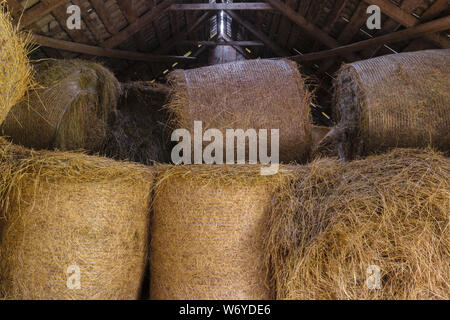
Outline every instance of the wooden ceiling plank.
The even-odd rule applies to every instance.
[[[103,0],[89,0],[91,5],[92,6],[102,22],[105,28],[109,33],[113,35],[117,33],[119,30],[118,26],[114,23],[110,17],[110,15],[106,8],[105,3]]]
[[[26,11],[23,15],[20,20],[20,27],[21,29],[25,28],[29,26],[52,11],[66,2],[68,0],[49,0],[46,2],[41,2],[32,7]],[[16,19],[15,22],[19,22]],[[20,17],[16,18],[19,19]]]
[[[73,41],[88,44],[91,42],[86,34],[81,30],[73,29],[69,29],[67,26],[67,7],[71,5],[71,3],[69,2],[55,9],[51,12],[55,19],[60,25],[62,29],[66,32]]]
[[[280,56],[286,56],[290,53],[286,51],[275,43],[267,36],[250,23],[239,16],[236,12],[232,11],[226,11],[228,15],[229,15],[251,33],[257,38],[261,41],[276,54]]]
[[[112,49],[67,41],[52,38],[39,35],[33,35],[32,37],[35,43],[39,44],[39,45],[56,49],[86,54],[90,55],[121,59],[151,62],[175,61],[186,60],[193,60],[193,58],[181,56],[171,56],[157,55],[137,52],[122,50]]]
[[[135,22],[138,18],[137,11],[136,13],[135,6],[135,1],[133,0],[116,0],[119,7],[122,11],[122,12],[127,19],[128,23],[131,24]],[[136,33],[135,38],[137,46],[140,51],[146,51],[147,47],[147,43],[145,39],[145,37],[142,31],[140,31]]]
[[[102,43],[105,48],[113,48],[119,45],[140,31],[143,25],[150,23],[157,17],[164,13],[168,8],[175,0],[165,0],[156,6],[151,9],[145,14],[125,28]]]
[[[438,32],[449,29],[450,25],[450,16],[445,17],[399,31],[386,35],[358,42],[332,49],[314,53],[290,57],[292,60],[299,61],[313,61],[328,58],[337,55],[351,52],[360,51],[360,50],[370,46],[374,46],[402,41],[421,37],[434,32]]]
[[[398,7],[389,1],[387,0],[363,0],[367,3],[372,5],[376,5],[380,7],[382,12],[400,24],[406,27],[410,27],[418,25],[421,21],[413,16],[409,13]],[[442,35],[436,34],[426,34],[425,38],[440,47],[446,48],[450,48],[450,40]]]

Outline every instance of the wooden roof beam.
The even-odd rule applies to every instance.
[[[150,62],[180,61],[185,60],[192,60],[196,58],[180,56],[170,56],[149,54],[124,50],[120,50],[88,45],[84,44],[61,40],[39,35],[33,35],[32,37],[34,42],[42,46],[73,52],[81,53],[90,55],[121,59],[130,60]]]
[[[250,23],[244,19],[239,15],[235,12],[231,11],[227,11],[225,12],[229,15],[251,33],[257,38],[261,41],[277,55],[280,56],[288,56],[289,52],[280,47],[267,36]]]
[[[392,43],[411,39],[421,37],[428,34],[446,30],[450,28],[450,16],[446,16],[446,17],[405,29],[382,36],[366,40],[324,51],[290,57],[290,59],[297,61],[314,61],[323,59],[338,55],[362,50],[368,47],[375,46],[382,44]]]
[[[251,3],[242,2],[238,3],[206,3],[184,4],[174,4],[170,6],[169,10],[176,11],[208,11],[229,10],[268,10],[273,11],[273,8],[269,4],[262,2],[255,2]]]
[[[389,1],[387,0],[363,0],[367,3],[371,5],[375,5],[379,6],[382,12],[400,24],[406,27],[410,27],[418,25],[421,21],[401,8],[398,7]],[[425,38],[433,43],[438,46],[445,48],[450,48],[450,41],[448,38],[438,34],[426,34]]]
[[[68,1],[66,0],[47,0],[47,1],[39,3],[29,9],[21,16],[16,17],[15,22],[18,23],[20,18],[20,27],[21,29],[25,28],[29,26],[58,7]],[[9,3],[9,1],[6,2]]]
[[[330,48],[334,48],[339,47],[338,41],[326,33],[318,27],[309,21],[299,13],[295,11],[288,6],[280,0],[266,0],[272,7],[278,10],[287,17],[293,22],[306,31],[311,36],[319,41],[326,46]],[[343,56],[351,60],[356,59],[356,58],[353,54],[349,55],[346,54]]]
[[[175,1],[173,0],[165,0],[154,7],[142,16],[130,24],[130,25],[103,42],[102,46],[106,48],[113,48],[119,45],[125,41],[132,36],[139,32],[145,24],[152,22],[155,18],[161,15],[168,10],[169,6]]]

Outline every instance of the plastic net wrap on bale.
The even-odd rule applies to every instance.
[[[277,299],[450,299],[450,259],[449,203],[450,195],[450,159],[432,151],[412,149],[396,149],[387,154],[347,163],[329,159],[320,159],[307,166],[298,168],[296,180],[286,188],[284,193],[277,194],[269,222],[270,228],[265,241],[267,252],[266,260],[271,266],[272,284],[276,289]]]
[[[19,102],[22,99],[26,92],[32,85],[31,67],[28,60],[27,55],[30,51],[30,37],[24,33],[20,33],[17,26],[13,26],[12,19],[4,6],[4,2],[0,0],[0,124],[3,122],[12,106]]]
[[[274,297],[266,284],[266,269],[263,258],[264,250],[262,241],[266,228],[266,221],[273,195],[276,189],[284,184],[289,174],[282,167],[277,175],[269,176],[260,176],[260,166],[200,166],[160,167],[157,180],[152,222],[150,299],[184,299],[188,300],[207,299],[270,299]]]
[[[336,114],[339,121],[337,125],[330,134],[338,146],[340,156],[345,159],[352,159],[358,156],[386,150],[393,147],[422,147],[430,145],[448,152],[450,145],[450,50],[432,50],[383,56],[346,65],[340,70],[335,86],[335,96]]]
[[[151,169],[138,165],[78,154],[29,151],[2,141],[0,147],[0,176],[2,182],[0,186],[0,299],[138,299],[147,258],[150,196],[154,176]]]
[[[101,145],[106,135],[108,117],[115,112],[120,89],[120,85],[112,73],[99,64],[78,60],[49,60],[36,65],[36,81],[39,87],[28,95],[23,102],[14,106],[11,110],[1,128],[3,135],[10,137],[13,142],[33,149],[50,149],[69,150],[84,149],[95,152],[99,151]]]
[[[145,82],[132,82],[121,84],[122,94],[119,100],[117,114],[108,129],[108,133],[104,143],[101,153],[109,157],[121,160],[128,160],[149,165],[154,162],[165,163],[170,162],[168,143],[169,139],[167,135],[167,125],[169,116],[163,107],[166,102],[169,91],[167,86]]]
[[[173,127],[188,129],[193,135],[193,127],[194,121],[202,121],[204,130],[212,128],[221,130],[224,135],[226,129],[267,129],[270,137],[270,129],[280,129],[280,160],[285,162],[305,160],[309,153],[311,141],[310,95],[296,64],[286,60],[252,60],[218,65],[189,70],[177,70],[171,73],[170,77],[174,88],[168,108],[174,114]],[[270,150],[270,138],[267,149]]]

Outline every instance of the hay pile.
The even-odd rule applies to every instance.
[[[160,84],[153,84],[146,82],[133,82],[122,84],[122,95],[119,100],[117,114],[108,129],[108,133],[103,145],[102,154],[115,159],[124,160],[128,160],[149,165],[155,162],[166,163],[170,161],[169,149],[166,124],[167,126],[168,116],[162,108],[166,101],[169,90],[169,88]]]
[[[18,32],[18,27],[12,25],[12,19],[4,6],[4,1],[0,1],[0,124],[4,121],[11,107],[20,101],[23,97],[28,89],[32,87],[32,72],[27,56],[31,49],[30,44],[30,35]]]
[[[311,153],[312,157],[310,158],[323,157],[332,157],[337,156],[337,151],[336,142],[334,139],[330,139],[330,131],[334,129],[329,127],[319,126],[312,126],[312,149]]]
[[[339,121],[333,132],[332,137],[338,146],[340,157],[349,160],[361,155],[365,155],[375,152],[382,152],[393,147],[423,147],[430,145],[445,151],[450,151],[450,49],[444,50],[431,50],[383,56],[346,65],[339,71],[335,86],[335,101],[336,115]]]
[[[99,151],[101,144],[105,138],[108,118],[115,111],[120,90],[120,85],[112,73],[102,66],[96,63],[78,60],[49,60],[36,65],[36,81],[40,87],[29,94],[25,101],[12,108],[1,128],[2,134],[10,137],[14,143],[36,149],[50,149],[69,150],[84,149],[95,152]]]
[[[314,162],[308,166],[297,168],[296,174],[298,178],[285,191],[278,193],[269,222],[270,230],[265,241],[268,250],[266,260],[271,266],[271,281],[276,289],[278,299],[450,299],[450,233],[449,229],[450,169],[450,159],[430,150],[396,149],[390,153],[344,164],[336,160],[322,159]],[[369,290],[365,283],[368,279],[367,268],[375,264],[381,268],[381,289]]]
[[[193,134],[193,121],[202,121],[204,130],[212,128],[221,130],[225,137],[225,129],[267,129],[270,136],[270,129],[280,129],[280,161],[304,161],[309,154],[311,143],[311,136],[310,95],[303,78],[299,72],[295,63],[287,60],[254,60],[229,63],[189,70],[177,70],[171,73],[169,78],[173,86],[170,102],[167,107],[173,115],[172,124],[173,128],[185,128]],[[268,150],[270,150],[270,140]]]
[[[289,175],[283,167],[278,174],[271,176],[260,176],[260,166],[194,165],[190,166],[159,166],[152,223],[151,258],[150,265],[151,271],[150,294],[152,299],[268,299],[273,298],[273,294],[265,284],[266,270],[263,258],[264,250],[262,241],[265,230],[265,224],[275,188],[284,183]]]
[[[71,153],[36,152],[9,144],[2,140],[0,146],[0,299],[138,299],[147,255],[150,194],[154,171],[134,164]],[[68,289],[67,282],[71,274],[67,271],[70,265],[77,265],[81,272],[81,286],[80,290]]]

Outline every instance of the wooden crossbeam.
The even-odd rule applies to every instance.
[[[250,23],[241,17],[236,12],[232,11],[226,11],[227,14],[231,16],[232,20],[233,19],[240,24],[257,38],[261,41],[276,54],[280,56],[285,56],[289,55],[289,52],[280,47],[275,43],[267,36]]]
[[[229,10],[274,10],[271,6],[266,3],[262,2],[256,2],[250,3],[242,2],[240,3],[206,3],[184,4],[174,4],[170,6],[170,10],[175,11],[208,11]]]
[[[366,3],[379,6],[382,12],[400,24],[406,27],[410,27],[418,25],[421,21],[401,8],[398,7],[389,1],[387,0],[364,0]],[[429,34],[425,36],[426,39],[443,48],[450,48],[450,41],[448,38],[438,34]]]
[[[368,47],[401,41],[417,38],[432,33],[446,30],[450,28],[450,16],[449,16],[422,24],[403,30],[395,32],[382,36],[366,40],[332,49],[314,53],[290,57],[290,59],[297,61],[313,61],[328,58],[336,55],[359,51]]]
[[[192,60],[196,58],[180,56],[170,56],[149,54],[130,51],[120,50],[100,47],[56,39],[40,35],[33,35],[32,37],[34,42],[42,46],[73,52],[81,53],[90,55],[114,58],[130,60],[152,62],[178,61],[185,60]]]
[[[249,47],[260,46],[264,46],[264,43],[259,41],[228,41],[224,42],[212,41],[194,41],[184,40],[178,42],[177,45],[196,46],[194,45],[215,46],[238,46]]]

